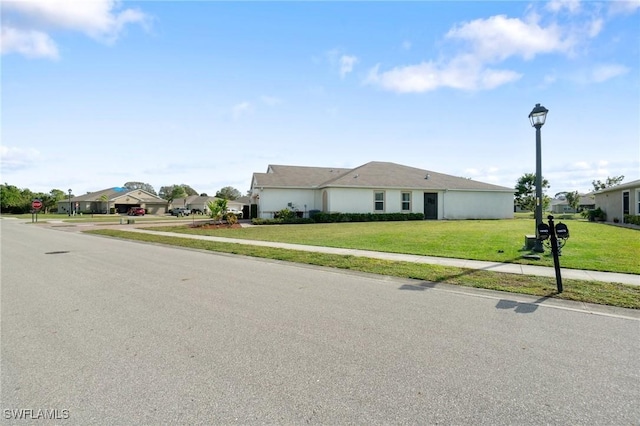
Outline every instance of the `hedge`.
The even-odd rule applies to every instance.
[[[252,223],[256,225],[283,224],[325,223],[348,222],[368,222],[393,221],[424,220],[424,213],[385,213],[381,214],[365,213],[333,213],[315,212],[310,218],[296,218],[274,219],[252,219]]]

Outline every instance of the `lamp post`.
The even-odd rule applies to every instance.
[[[541,253],[544,251],[538,230],[539,225],[542,223],[543,197],[542,193],[541,140],[541,127],[545,124],[546,116],[548,111],[543,105],[542,107],[538,102],[529,115],[529,118],[532,126],[536,128],[536,202],[535,208],[536,240],[533,250],[536,252]]]
[[[68,189],[69,204],[69,208],[68,215],[70,218],[72,209],[71,197],[72,193],[72,189]]]

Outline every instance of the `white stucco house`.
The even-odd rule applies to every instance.
[[[500,219],[513,218],[514,189],[388,162],[370,162],[352,169],[340,168],[269,165],[266,173],[253,173],[251,189],[251,204],[257,205],[257,218],[273,218],[275,212],[288,208],[298,212],[300,216],[308,217],[310,211],[353,213],[424,213],[426,219]]]

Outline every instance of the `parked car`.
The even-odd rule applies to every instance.
[[[243,212],[234,208],[228,208],[227,210],[227,214],[234,214],[238,219],[242,219],[243,217]]]
[[[179,217],[180,216],[186,216],[190,215],[191,211],[187,208],[181,207],[177,207],[179,208],[173,208],[171,211],[171,215]]]
[[[133,207],[128,210],[127,214],[131,216],[144,216],[145,214],[145,209],[141,207]]]

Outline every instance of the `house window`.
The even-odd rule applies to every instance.
[[[623,192],[623,214],[628,215],[630,212],[630,202],[629,198],[630,194],[629,192]]]
[[[411,193],[409,192],[402,192],[401,197],[402,201],[401,205],[402,209],[402,211],[411,211]]]
[[[375,192],[374,193],[374,211],[379,212],[383,212],[384,210],[384,201],[385,193],[382,191],[377,191]]]

